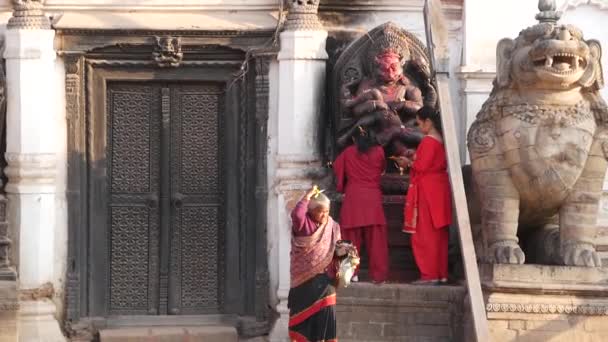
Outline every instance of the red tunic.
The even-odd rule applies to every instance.
[[[337,180],[337,191],[345,194],[342,204],[340,215],[340,226],[344,229],[376,225],[385,225],[386,221],[382,205],[382,195],[380,187],[380,180],[386,166],[386,161],[382,146],[374,146],[364,153],[360,153],[355,145],[351,145],[340,154],[334,162],[333,167]]]
[[[447,163],[444,145],[433,137],[425,136],[422,140],[416,152],[416,159],[412,166],[409,191],[406,198],[404,231],[414,233],[411,238],[412,250],[418,267],[420,271],[420,278],[424,280],[446,280],[448,276],[448,248],[449,232],[446,228],[451,222],[452,217],[451,194],[449,179],[447,172]]]
[[[407,195],[404,215],[405,221],[405,231],[410,232],[415,232],[419,227],[420,216],[424,215],[429,217],[433,228],[437,229],[445,227],[451,224],[452,216],[451,191],[447,169],[447,163],[445,149],[443,143],[434,138],[426,135],[422,140],[416,151],[416,158],[412,166],[410,173],[410,183]],[[419,212],[424,208],[427,212]]]

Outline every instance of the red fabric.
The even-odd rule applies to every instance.
[[[289,322],[289,328],[295,326],[303,322],[318,312],[322,309],[329,306],[336,305],[336,295],[335,293],[322,299],[316,302],[309,307],[302,311],[290,317]]]
[[[340,224],[343,230],[374,225],[387,225],[382,206],[382,195],[380,187],[380,180],[386,166],[386,161],[382,146],[374,146],[364,153],[360,153],[355,146],[351,145],[338,156],[333,165],[337,183],[337,191],[345,194],[340,213]]]
[[[436,139],[426,135],[422,140],[416,152],[416,156],[410,172],[410,184],[406,198],[406,202],[404,210],[404,231],[411,233],[416,232],[421,226],[419,222],[421,216],[427,213],[422,213],[422,203],[426,203],[425,210],[429,211],[430,221],[425,223],[436,229],[440,229],[451,224],[452,216],[451,192],[447,168],[447,163],[444,145]]]
[[[421,202],[419,208],[418,227],[415,234],[411,235],[411,240],[412,248],[415,260],[420,272],[420,278],[423,280],[437,280],[448,277],[448,250],[449,230],[445,227],[441,229],[434,229],[430,212],[426,202]]]
[[[386,225],[378,225],[374,226],[371,226],[342,230],[342,238],[346,240],[350,240],[359,252],[361,250],[361,246],[364,240],[369,256],[369,274],[372,280],[378,282],[386,281],[389,271],[389,258],[388,253],[387,230]],[[357,268],[357,270],[355,274],[359,273]]]
[[[307,338],[304,336],[294,331],[289,330],[289,335],[291,342],[309,342]]]
[[[437,280],[448,277],[448,246],[449,232],[447,228],[451,223],[452,217],[451,192],[447,168],[447,163],[444,145],[434,138],[426,135],[422,140],[416,152],[416,157],[410,173],[410,186],[408,190],[404,212],[404,232],[413,233],[411,240],[413,252],[422,280]]]

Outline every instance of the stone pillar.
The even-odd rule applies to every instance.
[[[55,238],[56,164],[58,143],[61,139],[57,136],[58,108],[56,104],[55,65],[56,54],[53,47],[54,33],[42,11],[42,0],[14,0],[14,12],[8,23],[5,38],[5,53],[8,90],[7,95],[7,144],[6,157],[7,165],[5,172],[9,180],[6,189],[9,205],[9,218],[10,230],[17,240],[16,259],[21,297],[20,332],[20,341],[65,341],[54,317],[56,309],[51,300],[53,293],[52,283],[54,267]]]
[[[276,155],[275,160],[274,191],[270,207],[275,209],[268,218],[271,228],[274,233],[274,257],[271,257],[271,268],[277,272],[274,277],[278,281],[276,297],[278,303],[276,308],[280,316],[270,335],[270,341],[287,341],[289,312],[287,308],[287,299],[290,286],[290,263],[289,259],[291,232],[289,213],[303,192],[311,187],[315,180],[325,174],[321,165],[319,137],[320,133],[319,123],[325,85],[325,74],[327,55],[325,48],[327,33],[319,22],[317,15],[319,0],[289,0],[290,6],[285,28],[280,37],[281,49],[278,56],[279,64],[278,107],[275,146]]]
[[[460,119],[461,121],[459,126],[461,130],[459,134],[461,146],[465,146],[461,151],[461,161],[463,164],[470,164],[469,152],[466,146],[467,133],[471,125],[475,119],[483,104],[487,99],[492,89],[492,83],[495,76],[495,72],[491,71],[486,72],[477,70],[471,70],[466,67],[462,67],[456,74],[460,81],[462,105],[460,112],[462,113]]]

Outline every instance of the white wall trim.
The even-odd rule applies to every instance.
[[[599,7],[602,10],[608,10],[608,0],[566,0],[562,5],[560,9],[561,11],[565,11],[572,8],[575,8],[582,5],[591,5]]]

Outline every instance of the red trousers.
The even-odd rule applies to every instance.
[[[429,209],[424,200],[419,202],[418,218],[416,226],[416,231],[411,237],[411,244],[415,260],[420,272],[420,279],[425,280],[434,280],[447,279],[448,275],[448,251],[449,231],[447,226],[438,229],[433,226]]]
[[[369,257],[369,274],[371,279],[376,282],[382,282],[387,280],[389,269],[388,246],[386,225],[375,225],[370,226],[342,229],[341,234],[342,239],[351,241],[358,251],[361,251],[361,246],[364,241]]]

